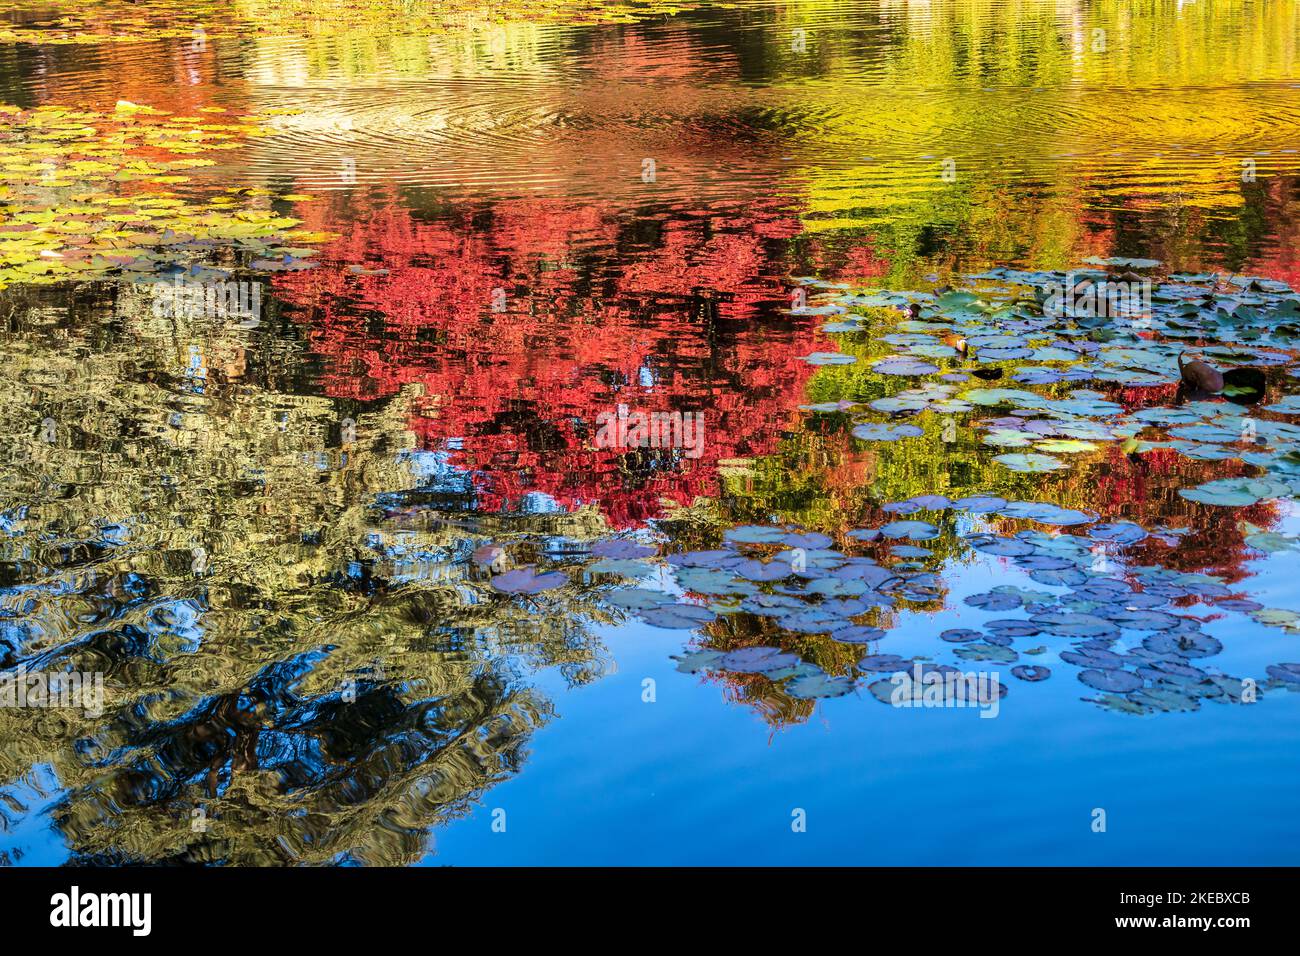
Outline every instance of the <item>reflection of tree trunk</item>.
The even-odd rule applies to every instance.
[[[711,343],[715,336],[719,314],[718,307],[718,299],[714,291],[695,286],[690,299],[690,308],[692,316],[699,324],[706,339]]]
[[[230,763],[232,780],[237,771],[258,769],[257,748],[261,728],[254,718],[239,709],[240,693],[221,695],[214,703],[210,719],[194,727],[190,734],[193,740],[200,743],[214,741],[219,749],[209,763],[206,779],[206,788],[210,797],[216,798],[221,768]]]

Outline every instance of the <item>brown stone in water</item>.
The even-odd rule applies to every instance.
[[[1183,383],[1194,389],[1207,392],[1217,393],[1222,391],[1224,387],[1224,379],[1221,373],[1207,363],[1197,360],[1185,362],[1181,352],[1178,359],[1180,373]]]

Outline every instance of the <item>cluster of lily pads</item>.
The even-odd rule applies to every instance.
[[[296,203],[313,197],[244,186],[179,194],[174,188],[190,182],[189,171],[216,163],[210,153],[237,149],[265,131],[253,116],[231,114],[222,107],[205,107],[195,116],[176,116],[162,110],[123,101],[107,112],[48,105],[29,109],[0,105],[0,286],[109,278],[135,282],[172,274],[215,259],[234,257],[238,266],[273,271],[307,265],[315,250],[303,245],[332,239],[334,235],[298,228],[302,221],[270,208],[272,198]]]
[[[1045,472],[1068,468],[1067,457],[1117,443],[1130,455],[1166,447],[1195,460],[1240,460],[1263,473],[1240,479],[1222,479],[1180,494],[1201,503],[1234,506],[1300,492],[1300,422],[1300,394],[1268,398],[1300,375],[1294,349],[1300,339],[1300,296],[1284,283],[1266,278],[1175,273],[1159,281],[1124,272],[1125,282],[1149,284],[1149,306],[1117,316],[1050,307],[1062,288],[1119,281],[1111,272],[1093,266],[1152,269],[1155,260],[1095,259],[1090,267],[1069,273],[1001,268],[962,277],[970,290],[860,292],[818,280],[797,280],[822,293],[817,302],[793,312],[831,317],[824,330],[834,333],[871,333],[871,344],[888,346],[893,352],[871,361],[871,370],[886,378],[929,379],[915,386],[875,398],[852,395],[803,407],[811,413],[848,413],[858,421],[852,435],[866,442],[895,441],[925,434],[925,412],[941,416],[968,415],[998,464],[1018,472]],[[1248,385],[1229,385],[1219,394],[1180,393],[1180,401],[1130,411],[1116,399],[1115,390],[1154,389],[1180,383],[1180,357],[1250,373]],[[806,357],[816,365],[857,364],[856,354],[821,352]],[[1007,385],[990,386],[976,380],[1006,378]]]
[[[1300,663],[1279,663],[1246,680],[1212,666],[1223,645],[1177,604],[1201,603],[1221,612],[1249,615],[1260,623],[1300,631],[1297,615],[1238,597],[1219,577],[1122,562],[1123,552],[1153,536],[1170,544],[1185,531],[1162,527],[1148,530],[1130,521],[1103,522],[1090,511],[984,495],[951,500],[941,495],[926,495],[883,506],[897,517],[881,526],[850,531],[841,550],[828,535],[780,526],[742,526],[727,531],[717,549],[669,553],[664,559],[675,587],[618,586],[602,594],[603,600],[656,628],[699,630],[725,614],[765,617],[790,635],[817,635],[865,650],[850,673],[833,675],[777,644],[722,649],[704,646],[678,655],[678,669],[686,673],[721,672],[763,675],[798,700],[842,696],[861,686],[887,704],[896,687],[892,674],[959,674],[962,664],[1007,665],[1012,678],[1035,684],[1053,676],[1052,668],[1035,660],[1053,650],[1060,661],[1078,668],[1076,679],[1094,695],[1083,698],[1107,709],[1137,714],[1197,710],[1203,701],[1251,704],[1266,689],[1300,689]],[[1004,585],[964,598],[964,604],[989,616],[979,627],[955,628],[936,633],[935,653],[951,650],[957,664],[881,652],[879,645],[893,636],[882,611],[896,612],[943,597],[942,580],[923,563],[932,553],[923,545],[946,532],[937,519],[945,512],[961,512],[969,528],[962,536],[965,546],[985,557],[1009,562],[1043,590]],[[656,546],[626,539],[597,541],[585,573],[647,579],[660,560]],[[534,593],[569,583],[566,573],[529,568],[496,577],[492,586],[507,593]],[[1252,546],[1296,546],[1290,538],[1256,530]],[[1003,534],[992,530],[995,518],[1046,525]],[[924,511],[936,521],[913,517]],[[876,555],[847,551],[875,549]]]
[[[631,23],[643,18],[675,14],[696,6],[687,0],[470,0],[309,0],[245,0],[237,5],[223,0],[73,0],[0,0],[0,14],[14,17],[14,22],[0,23],[0,42],[57,45],[154,42],[179,39],[192,44],[197,30],[206,39],[252,35],[294,36],[357,33],[406,36],[449,32],[476,20],[485,27],[505,21],[578,24],[591,23]]]

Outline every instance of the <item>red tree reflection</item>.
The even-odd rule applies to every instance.
[[[814,369],[798,357],[828,345],[808,320],[790,321],[774,307],[786,298],[777,240],[796,233],[799,226],[776,202],[673,210],[670,216],[620,219],[604,210],[562,200],[516,200],[469,207],[426,220],[391,200],[364,214],[339,208],[308,214],[308,226],[345,233],[325,250],[326,266],[276,278],[277,295],[296,310],[312,348],[329,359],[321,384],[331,397],[379,400],[414,382],[425,392],[410,424],[425,450],[450,450],[454,464],[472,473],[480,509],[514,509],[528,493],[543,492],[565,507],[596,502],[617,527],[637,523],[659,512],[662,498],[682,503],[717,492],[717,462],[770,453],[802,398],[804,383]],[[621,406],[641,412],[702,412],[706,418],[703,456],[691,460],[679,450],[597,448],[595,416]]]

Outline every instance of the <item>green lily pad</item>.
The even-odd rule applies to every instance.
[[[1029,453],[1016,453],[996,456],[992,459],[1012,471],[1034,473],[1052,471],[1067,467],[1063,461],[1048,455]]]
[[[810,364],[819,366],[855,364],[858,358],[852,354],[816,352],[802,358]]]
[[[844,696],[853,690],[854,682],[844,677],[834,677],[823,674],[816,674],[797,677],[790,680],[784,685],[785,694],[798,699],[814,699]]]

